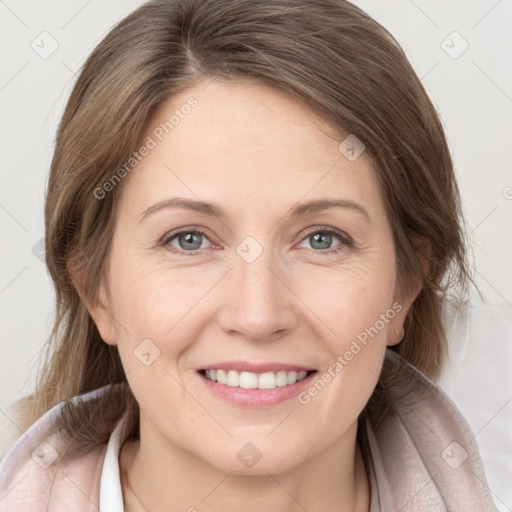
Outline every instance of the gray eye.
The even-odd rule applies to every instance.
[[[302,243],[309,242],[310,248],[313,249],[323,250],[332,248],[343,243],[341,236],[336,234],[329,231],[322,230],[318,230],[308,235],[304,238]],[[336,239],[338,239],[338,243],[334,243]]]
[[[201,248],[204,236],[203,234],[196,231],[184,231],[175,235],[169,240],[169,244],[176,248],[181,249],[186,251],[190,251],[197,250]],[[177,247],[173,241],[177,240],[178,245]]]
[[[333,238],[331,234],[322,232],[319,232],[309,236],[311,243],[312,248],[319,249],[325,249],[329,248]]]

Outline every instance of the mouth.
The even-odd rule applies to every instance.
[[[310,375],[316,372],[316,370],[289,371],[281,370],[276,372],[270,371],[262,373],[258,373],[246,371],[215,369],[204,369],[199,371],[202,376],[211,381],[222,385],[249,390],[256,389],[274,389],[278,387],[290,386],[303,380]]]
[[[305,367],[274,363],[266,364],[256,364],[233,362],[219,363],[206,368],[198,369],[197,373],[207,389],[215,395],[236,405],[255,408],[262,407],[268,407],[296,396],[302,389],[310,383],[313,375],[317,373],[317,370]]]

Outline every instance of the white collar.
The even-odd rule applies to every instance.
[[[101,475],[99,497],[99,509],[103,512],[124,512],[124,507],[120,476],[119,455],[121,446],[123,441],[121,434],[126,417],[123,417],[117,424],[110,437],[107,447]]]

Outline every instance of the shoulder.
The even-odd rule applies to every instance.
[[[449,510],[455,512],[471,512],[496,511],[487,484],[486,477],[475,439],[465,419],[455,405],[439,386],[389,349],[386,355],[387,372],[394,377],[386,383],[386,393],[392,408],[385,419],[375,430],[373,455],[377,454],[381,462],[381,473],[385,475],[392,490],[394,505],[405,512],[416,510]]]
[[[100,444],[80,456],[65,457],[72,441],[62,427],[61,418],[62,402],[49,410],[22,435],[0,462],[0,512],[9,511],[29,511],[33,512],[50,510],[53,512],[98,510],[100,480],[107,444]],[[97,390],[87,395],[96,395],[102,391]]]

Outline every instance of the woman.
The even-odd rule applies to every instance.
[[[46,203],[46,258],[57,292],[57,315],[48,357],[35,394],[21,402],[27,430],[0,465],[0,510],[235,510],[253,510],[442,511],[495,510],[473,438],[461,414],[432,381],[442,369],[446,342],[441,320],[442,303],[450,289],[465,291],[468,277],[458,192],[446,140],[436,112],[398,44],[382,27],[347,1],[158,0],[147,3],[116,26],[90,55],[72,92],[58,132]]]

